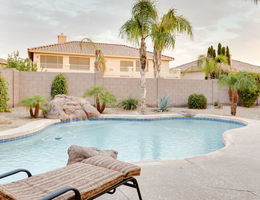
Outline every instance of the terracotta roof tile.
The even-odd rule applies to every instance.
[[[260,66],[253,65],[248,63],[245,63],[240,61],[234,60],[232,58],[232,65],[231,67],[239,71],[256,72],[260,72]],[[197,61],[193,61],[176,67],[175,68],[181,69],[181,72],[183,72],[189,68],[192,68],[192,71],[196,71],[199,69],[195,66],[197,66]]]
[[[80,48],[80,41],[69,41],[71,42],[67,42],[58,44],[54,44],[45,46],[41,46],[32,48],[28,48],[28,52],[37,51],[46,51],[70,53],[76,53],[95,54],[95,50],[91,44],[87,42],[84,42],[82,50]],[[99,43],[95,43],[98,49],[101,49],[104,55],[119,56],[135,57],[139,57],[139,49],[125,45],[115,44]],[[174,60],[174,58],[169,56],[162,55],[162,59],[167,59]],[[152,58],[154,53],[147,51],[147,56],[148,58]]]

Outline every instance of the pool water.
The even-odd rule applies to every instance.
[[[0,144],[0,174],[19,168],[24,168],[29,170],[33,174],[37,174],[45,172],[65,166],[68,158],[67,149],[72,145],[78,145],[88,147],[95,147],[102,150],[113,149],[119,151],[118,159],[124,161],[145,161],[168,160],[192,157],[213,152],[224,147],[222,140],[222,135],[226,130],[243,127],[245,125],[217,121],[195,120],[167,120],[145,121],[101,120],[88,120],[59,124],[47,128],[39,134],[28,138],[6,143]]]

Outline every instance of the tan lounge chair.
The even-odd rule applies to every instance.
[[[33,176],[31,176],[30,172],[22,169],[13,171],[2,175],[0,175],[0,179],[19,172],[25,172],[28,174],[28,178],[7,184],[0,185],[0,200],[36,200],[40,199],[45,200],[53,199],[60,200],[73,200],[71,199],[80,200],[80,199],[89,200],[94,199],[106,193],[113,194],[118,186],[124,185],[135,188],[137,190],[137,194],[140,200],[142,199],[138,184],[136,180],[133,176],[139,176],[141,170],[138,166],[128,163],[116,160],[112,158],[99,156],[96,156],[77,163],[45,173]]]

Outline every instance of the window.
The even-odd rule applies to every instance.
[[[141,62],[137,61],[136,62],[136,72],[140,72],[140,64],[139,63]],[[147,63],[147,68],[146,72],[149,72],[149,61],[145,62]]]
[[[48,68],[55,69],[63,69],[63,57],[61,56],[53,56],[41,55],[40,58],[40,67]]]
[[[133,61],[120,61],[120,71],[123,72],[128,72],[129,70],[130,69],[128,68],[133,69]]]
[[[69,58],[70,68],[72,70],[85,70],[89,71],[90,69],[90,58],[76,57],[71,57]]]

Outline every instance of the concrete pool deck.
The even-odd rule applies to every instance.
[[[177,160],[165,161],[143,162],[138,162],[142,169],[141,176],[137,178],[142,195],[144,200],[148,199],[150,200],[161,199],[165,200],[178,199],[260,199],[260,121],[258,120],[240,118],[236,117],[232,117],[232,119],[248,122],[248,126],[238,129],[229,130],[224,134],[227,145],[226,147],[213,153],[197,157]],[[97,199],[112,200],[137,199],[136,190],[122,186],[117,191],[114,195],[107,194]],[[223,118],[221,116],[209,115],[204,116]],[[225,116],[224,118],[229,118]]]
[[[234,142],[235,146],[230,150],[212,156],[208,155],[185,159],[159,162],[141,162],[137,163],[142,169],[141,176],[137,178],[143,199],[155,200],[162,199],[162,200],[183,199],[222,199],[245,199],[247,200],[260,199],[260,124],[259,120],[237,118],[235,119],[243,120],[249,123],[247,127],[232,130],[231,138]],[[107,194],[99,198],[101,200],[122,200],[137,199],[136,190],[121,186],[114,195]]]

